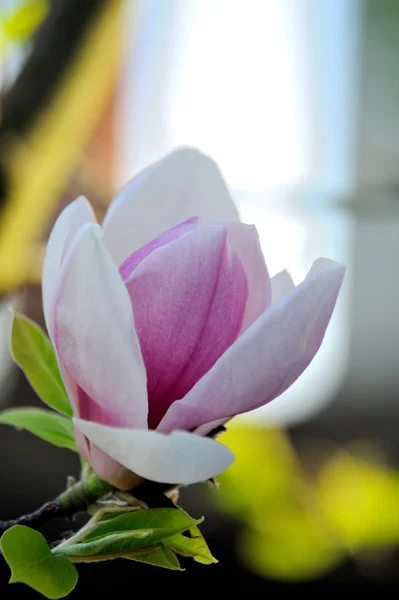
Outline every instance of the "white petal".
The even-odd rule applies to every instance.
[[[146,479],[162,483],[171,483],[188,485],[206,480],[219,474],[230,466],[234,460],[234,456],[227,447],[208,438],[182,431],[175,431],[168,435],[160,434],[154,431],[126,429],[105,426],[75,418],[75,425],[89,440],[95,444],[108,455],[134,473]]]
[[[328,258],[321,257],[316,259],[312,265],[311,268],[306,276],[306,280],[313,276],[326,270],[342,266],[338,263]]]
[[[239,221],[238,214],[217,166],[211,159],[192,149],[182,149],[172,153],[160,161],[144,170],[125,186],[111,204],[104,220],[104,242],[110,251],[118,267],[130,254],[167,230],[191,217],[199,216],[201,225],[216,221]]]
[[[49,316],[52,311],[51,306],[51,297],[56,275],[60,267],[64,255],[76,233],[85,223],[96,222],[95,216],[89,203],[85,197],[81,196],[65,208],[59,216],[53,228],[49,238],[43,266],[42,283],[43,305],[46,323],[50,336],[52,331],[52,324]]]
[[[83,226],[75,238],[62,264],[57,281],[54,323],[56,349],[62,365],[78,385],[93,402],[93,406],[98,405],[104,421],[137,427],[146,427],[148,410],[145,369],[135,328],[130,300],[126,289],[112,259],[99,238],[102,232],[98,225],[88,224]]]
[[[272,298],[272,304],[277,302],[284,296],[293,290],[295,286],[291,277],[287,270],[283,270],[271,278]]]

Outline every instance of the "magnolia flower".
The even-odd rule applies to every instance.
[[[187,148],[173,153],[140,173],[115,197],[100,228],[88,202],[83,196],[68,206],[59,217],[50,236],[43,269],[43,299],[46,322],[73,411],[78,450],[101,478],[122,489],[129,489],[140,478],[167,483],[188,484],[205,480],[225,470],[235,460],[229,449],[206,435],[216,426],[239,414],[260,407],[283,393],[299,377],[318,351],[335,305],[344,274],[344,267],[325,259],[317,260],[303,283],[296,288],[286,271],[270,280],[254,225],[242,224],[215,162],[193,150]]]

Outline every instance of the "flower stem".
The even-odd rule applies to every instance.
[[[84,478],[69,487],[55,499],[44,504],[34,512],[6,521],[0,521],[0,535],[14,525],[26,525],[40,529],[46,523],[54,519],[65,518],[70,518],[81,512],[85,512],[99,500],[116,489],[112,485],[102,480],[91,470]],[[166,495],[170,491],[177,490],[179,486],[143,481],[134,491],[134,498],[152,508],[159,507],[174,507],[173,501]]]
[[[110,484],[100,479],[95,473],[91,473],[91,474],[66,490],[58,497],[59,506],[64,516],[71,516],[77,513],[85,511],[92,504],[112,491],[115,488]]]

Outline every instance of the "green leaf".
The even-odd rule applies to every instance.
[[[125,557],[133,555],[142,549],[152,545],[145,542],[146,538],[150,538],[151,530],[145,530],[138,530],[130,532],[114,533],[94,540],[90,542],[62,545],[53,549],[54,554],[63,554],[68,556],[75,562],[84,562],[87,556],[92,560],[105,560],[118,557]]]
[[[143,509],[129,512],[108,520],[97,525],[83,537],[81,542],[73,544],[62,544],[53,552],[66,554],[77,561],[81,557],[95,555],[97,560],[103,560],[107,558],[134,556],[142,549],[155,547],[163,540],[171,536],[196,526],[201,520],[194,520],[181,509],[158,508],[160,509]]]
[[[122,532],[130,532],[133,530],[151,530],[151,546],[160,541],[174,534],[185,531],[195,526],[204,519],[195,520],[182,510],[178,508],[157,508],[155,509],[146,509],[136,510],[122,514],[99,524],[84,538],[84,542],[95,539],[111,533]]]
[[[195,561],[206,565],[218,562],[212,555],[207,544],[198,527],[195,526],[189,530],[189,537],[180,533],[172,536],[164,540],[164,543],[173,550],[179,554],[186,557],[193,557]]]
[[[46,441],[60,447],[68,449],[77,452],[72,421],[67,418],[48,410],[36,408],[18,408],[4,411],[0,413],[0,423],[11,425],[20,429],[24,429]]]
[[[172,570],[176,570],[185,571],[181,567],[178,559],[174,553],[168,548],[164,546],[160,546],[151,552],[138,554],[130,557],[125,557],[131,560],[165,568]]]
[[[15,525],[3,534],[0,544],[3,555],[11,570],[11,576],[10,583],[24,583],[48,598],[55,599],[66,597],[74,588],[78,577],[77,568],[64,556],[53,556],[44,537],[38,532],[25,526]]]
[[[42,401],[52,408],[71,418],[72,410],[60,374],[54,349],[49,339],[40,326],[14,310],[14,315],[11,333],[11,349],[13,357],[18,366],[22,369],[31,385]]]

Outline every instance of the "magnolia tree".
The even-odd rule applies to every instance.
[[[39,327],[15,312],[11,338],[13,356],[42,400],[53,410],[26,408],[3,411],[0,422],[26,429],[52,443],[79,452],[83,464],[80,481],[70,480],[67,489],[35,512],[2,524],[1,550],[12,571],[11,581],[24,582],[51,599],[63,597],[73,589],[78,578],[74,562],[105,560],[118,557],[179,570],[178,555],[189,556],[205,564],[215,562],[193,518],[176,505],[179,486],[211,481],[235,460],[230,450],[216,439],[231,418],[272,401],[294,383],[316,355],[324,336],[343,280],[344,267],[323,257],[315,262],[305,280],[297,288],[286,271],[270,279],[254,225],[242,224],[215,162],[196,151],[183,148],[145,170],[125,186],[111,204],[101,227],[96,220],[89,202],[81,196],[61,213],[50,235],[43,270],[43,306],[49,339]],[[81,530],[51,547],[37,530],[45,521],[59,516],[71,517],[84,510],[92,516]]]

